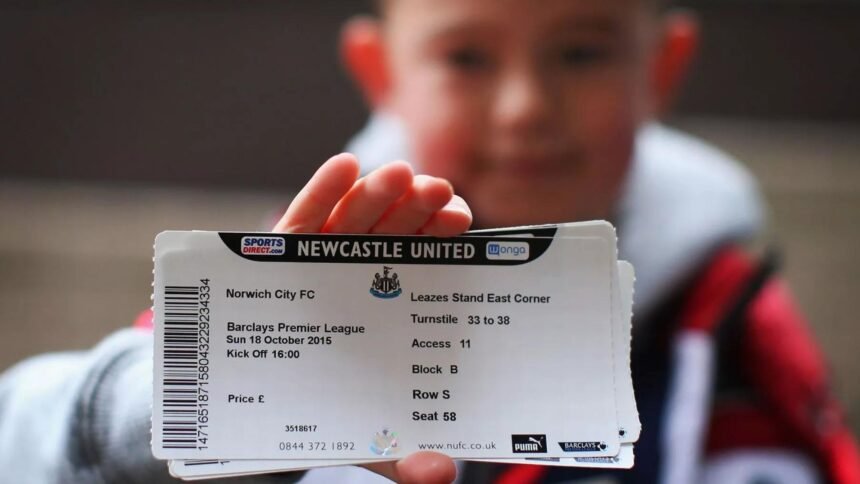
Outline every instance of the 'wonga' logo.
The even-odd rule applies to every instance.
[[[399,296],[402,292],[399,279],[397,274],[392,272],[390,277],[391,267],[384,266],[382,276],[377,272],[375,275],[370,288],[370,293],[376,297],[386,299],[390,299]]]
[[[516,242],[494,241],[488,243],[486,247],[486,257],[491,260],[529,260],[529,246],[528,242]]]
[[[546,434],[514,434],[511,436],[512,440],[512,447],[513,453],[547,453],[546,438]]]
[[[246,236],[241,238],[241,253],[244,255],[255,255],[272,256],[283,255],[285,252],[285,242],[283,237],[267,236]]]

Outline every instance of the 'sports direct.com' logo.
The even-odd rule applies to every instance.
[[[267,236],[246,236],[241,238],[241,253],[244,255],[253,255],[274,256],[283,255],[285,252],[285,242],[283,237]]]

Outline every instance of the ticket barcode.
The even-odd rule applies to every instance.
[[[198,409],[198,343],[200,335],[200,291],[198,286],[166,286],[164,291],[163,376],[162,444],[165,448],[182,449],[196,449],[198,433],[197,423]]]

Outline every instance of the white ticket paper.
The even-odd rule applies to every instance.
[[[457,458],[570,457],[571,447],[581,457],[618,455],[620,443],[615,403],[611,339],[610,278],[614,264],[614,241],[598,237],[548,239],[463,237],[452,239],[357,236],[166,232],[157,238],[155,297],[156,334],[153,451],[158,458],[178,459],[385,459],[424,449],[436,449]]]
[[[575,467],[631,468],[634,463],[633,442],[638,439],[639,426],[632,386],[629,376],[629,359],[634,275],[632,266],[625,261],[618,261],[618,286],[620,294],[620,325],[612,327],[618,329],[618,334],[613,335],[614,345],[618,348],[615,352],[616,375],[626,372],[626,377],[616,378],[616,383],[619,407],[619,425],[623,427],[624,419],[628,419],[627,431],[621,436],[624,443],[621,447],[618,455],[603,457],[579,457],[548,459],[531,458],[527,460],[507,459],[499,462]],[[198,460],[194,461],[170,461],[170,471],[173,476],[189,480],[303,470],[332,466],[359,464],[367,461],[314,460]],[[621,416],[624,405],[632,406],[629,415]],[[565,232],[559,229],[559,234]]]

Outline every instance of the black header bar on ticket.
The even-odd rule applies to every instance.
[[[425,236],[390,236],[368,235],[247,233],[219,232],[220,238],[231,251],[248,260],[263,262],[296,262],[376,264],[381,263],[455,265],[496,265],[505,266],[525,264],[538,258],[546,252],[553,240],[554,229],[539,229],[535,234],[539,237],[490,237],[473,235],[450,238],[440,238]]]

